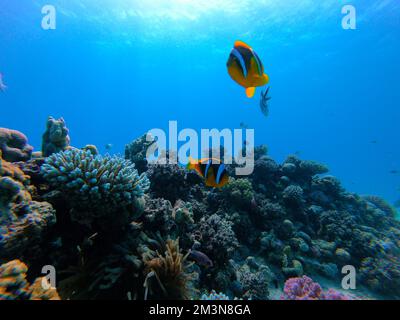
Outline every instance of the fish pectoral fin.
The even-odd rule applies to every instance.
[[[265,82],[265,85],[269,83],[269,76],[267,74],[263,74],[263,78]]]
[[[250,88],[246,88],[246,94],[248,98],[252,98],[255,94],[256,88],[254,87],[248,87]]]

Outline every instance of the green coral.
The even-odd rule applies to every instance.
[[[251,203],[254,198],[254,191],[251,182],[247,179],[242,178],[240,179],[231,179],[228,185],[224,187],[223,191],[225,195],[225,197],[235,205],[240,206],[247,206]]]

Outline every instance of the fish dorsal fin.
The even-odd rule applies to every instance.
[[[242,47],[246,48],[250,50],[252,50],[252,49],[249,45],[242,41],[238,40],[237,40],[234,45],[236,47]]]
[[[246,88],[246,94],[248,98],[252,98],[255,94],[256,88],[254,87],[248,87],[250,88]]]

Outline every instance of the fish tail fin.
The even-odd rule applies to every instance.
[[[199,169],[199,161],[189,156],[188,163],[186,167],[189,170],[194,170],[198,171]]]
[[[185,167],[189,170],[191,170],[195,168],[195,164],[194,164],[195,162],[193,158],[191,157],[189,157],[187,166]]]
[[[255,94],[256,88],[254,87],[248,87],[250,88],[246,88],[246,94],[248,98],[252,98]]]

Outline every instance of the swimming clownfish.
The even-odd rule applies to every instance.
[[[195,170],[199,175],[205,179],[205,185],[211,187],[220,188],[226,185],[229,181],[229,177],[228,173],[224,164],[219,161],[221,160],[216,159],[208,158],[200,160],[195,160],[190,157],[187,167],[188,170]]]
[[[266,85],[269,81],[269,77],[264,72],[264,67],[256,52],[248,45],[241,41],[236,41],[229,57],[227,64],[228,72],[233,80],[246,89],[246,93],[247,97],[251,98],[254,96],[256,87],[260,87]]]

